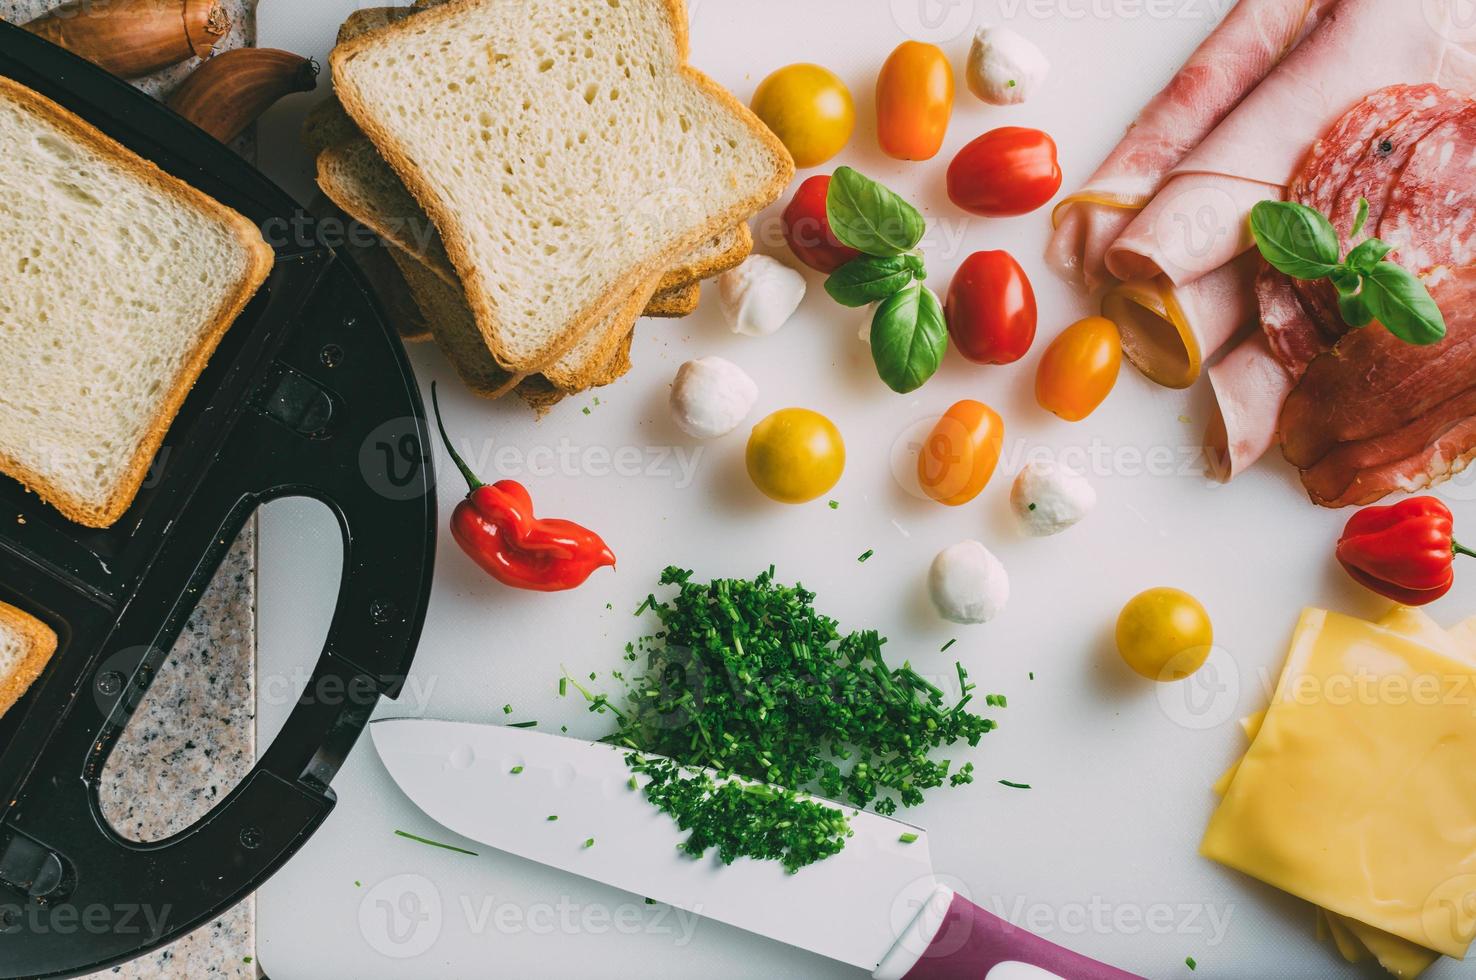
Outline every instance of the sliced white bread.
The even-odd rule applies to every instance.
[[[223,335],[270,272],[274,256],[251,221],[146,161],[44,96],[0,77],[0,235],[7,266],[0,282],[0,470],[20,481],[75,522],[94,527],[111,526],[130,506],[174,417]]]
[[[653,283],[683,254],[773,202],[793,174],[793,162],[776,137],[730,94],[687,65],[687,25],[681,0],[527,1],[457,0],[347,42],[331,55],[335,87],[346,110],[399,175],[438,228],[484,337],[497,362],[514,374],[539,371],[568,351],[645,282]]]
[[[460,284],[437,230],[422,208],[370,142],[361,136],[351,141],[327,147],[317,155],[317,184],[338,206],[385,239],[410,253],[448,284]],[[687,254],[662,276],[657,294],[680,291],[739,265],[752,251],[752,235],[745,222],[712,237]],[[660,308],[646,311],[651,316],[682,316],[687,314],[671,312],[691,296],[683,292],[680,296],[662,297]]]
[[[462,383],[475,394],[487,398],[497,398],[513,390],[521,379],[502,370],[492,358],[483,341],[474,319],[459,290],[448,285],[407,252],[391,246],[390,254],[409,287],[412,296],[428,324],[432,338],[451,363]]]
[[[8,604],[0,602],[0,717],[9,711],[40,675],[55,652],[58,644],[58,638],[55,632],[39,620]]]

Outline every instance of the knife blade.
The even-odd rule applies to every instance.
[[[463,837],[865,969],[880,977],[1044,980],[1056,976],[1077,980],[1137,980],[1133,976],[1076,955],[1005,923],[937,883],[925,829],[831,802],[848,815],[853,835],[840,853],[789,875],[779,862],[741,859],[726,867],[712,856],[697,860],[677,849],[686,834],[632,786],[625,748],[503,726],[424,719],[388,719],[370,724],[373,741],[393,780],[425,814]]]

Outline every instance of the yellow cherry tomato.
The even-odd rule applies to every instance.
[[[1119,329],[1113,321],[1096,315],[1079,321],[1066,328],[1047,348],[1038,366],[1036,382],[1036,397],[1040,406],[1067,421],[1080,421],[1090,415],[1109,395],[1116,383],[1122,359],[1122,343]]]
[[[764,79],[756,89],[751,104],[752,110],[782,141],[800,169],[817,166],[837,155],[851,138],[855,123],[855,110],[851,94],[840,78],[826,68],[815,64],[799,63],[780,68]]]
[[[795,504],[807,502],[827,493],[839,480],[845,467],[845,448],[840,432],[828,418],[813,411],[800,408],[789,408],[775,412],[757,424],[751,432],[746,453],[747,468],[751,480],[762,493],[778,502]]]
[[[983,489],[995,471],[1003,448],[1004,424],[999,415],[987,405],[973,400],[963,400],[951,407],[934,427],[924,444],[918,458],[918,476],[921,487],[930,498],[950,506],[960,506],[973,500]]]
[[[917,161],[931,159],[941,149],[948,126],[954,99],[955,84],[953,71],[947,55],[935,45],[908,40],[897,47],[884,64],[878,77],[876,99],[879,143],[884,152],[897,159]]]
[[[1116,623],[1116,643],[1123,660],[1135,671],[1152,681],[1181,681],[1201,668],[1208,657],[1213,641],[1212,623],[1204,607],[1192,596],[1180,590],[1169,588],[1155,588],[1139,594],[1125,605]]]

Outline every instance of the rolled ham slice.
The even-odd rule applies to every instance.
[[[1476,64],[1457,16],[1464,0],[1344,0],[1174,169],[1159,192],[1107,251],[1104,265],[1117,279],[1149,279],[1162,275],[1180,286],[1219,268],[1251,245],[1247,227],[1249,212],[1258,201],[1282,198],[1309,146],[1369,91],[1392,85],[1435,82],[1465,94],[1476,90]]]
[[[1245,471],[1267,453],[1276,442],[1278,417],[1294,383],[1292,375],[1270,349],[1264,332],[1255,330],[1207,371],[1214,396],[1212,417],[1203,436],[1208,474],[1226,483]]]
[[[1158,190],[1164,179],[1310,30],[1338,0],[1240,0],[1165,87],[1141,111],[1123,139],[1082,188],[1059,203],[1052,215],[1055,229],[1047,251],[1047,262],[1064,278],[1080,277],[1091,290],[1106,279],[1105,252]]]
[[[1259,264],[1258,256],[1248,252],[1214,272],[1180,288],[1164,277],[1149,281],[1121,283],[1109,289],[1102,299],[1102,314],[1116,323],[1122,333],[1124,356],[1149,379],[1168,388],[1187,388],[1199,378],[1204,363],[1230,340],[1257,322],[1259,312],[1253,288]]]

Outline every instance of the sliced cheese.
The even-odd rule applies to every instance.
[[[1328,928],[1336,948],[1345,961],[1353,965],[1366,960],[1369,955],[1368,951],[1351,933],[1344,918],[1332,913],[1325,913]]]
[[[1386,972],[1401,980],[1414,980],[1434,963],[1440,956],[1436,952],[1353,919],[1344,918],[1343,923],[1356,940],[1368,951]]]
[[[1390,629],[1318,610],[1308,610],[1299,622],[1286,666],[1261,730],[1230,783],[1200,847],[1207,856],[1347,918],[1415,944],[1460,958],[1476,932],[1476,769],[1468,763],[1476,754],[1476,667]]]

